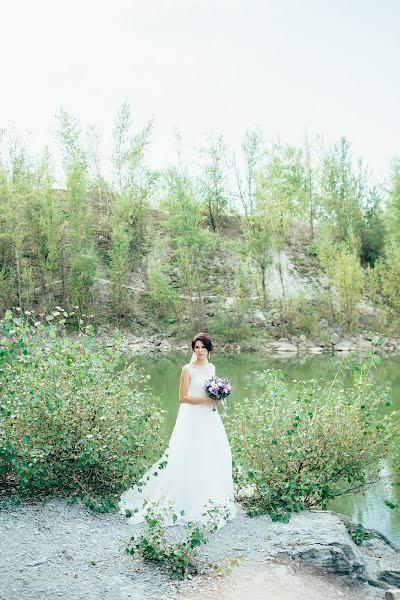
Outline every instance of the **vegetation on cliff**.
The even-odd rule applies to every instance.
[[[173,335],[186,335],[194,329],[214,329],[223,340],[242,339],[252,332],[252,314],[278,310],[281,333],[321,334],[321,320],[349,332],[361,327],[395,335],[399,330],[400,299],[400,161],[394,160],[385,185],[377,184],[361,160],[356,160],[346,138],[326,147],[320,138],[306,141],[299,149],[277,139],[267,141],[257,129],[246,132],[239,153],[229,150],[220,134],[208,137],[199,152],[199,162],[191,169],[184,163],[178,146],[177,162],[159,172],[146,166],[146,149],[151,140],[152,122],[139,132],[133,130],[129,105],[123,104],[115,119],[114,145],[109,166],[103,166],[99,132],[94,126],[83,134],[77,120],[62,110],[58,116],[58,139],[63,161],[63,189],[54,177],[57,169],[46,148],[39,159],[29,155],[22,141],[11,133],[3,133],[0,160],[0,311],[9,309],[51,311],[57,304],[75,315],[69,322],[75,327],[79,320],[123,326],[135,331],[166,331]],[[290,268],[309,289],[291,289],[286,277]]]

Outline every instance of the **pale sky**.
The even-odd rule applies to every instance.
[[[3,0],[0,5],[1,28],[0,45],[2,91],[0,97],[0,130],[13,121],[19,131],[29,130],[32,147],[36,150],[51,142],[60,106],[79,118],[83,126],[95,122],[104,133],[104,154],[110,154],[110,136],[116,110],[125,99],[130,102],[138,128],[154,116],[155,126],[149,156],[150,166],[161,167],[174,160],[174,129],[182,131],[189,157],[192,148],[202,143],[205,131],[221,131],[230,145],[238,147],[246,129],[257,124],[268,138],[279,134],[284,141],[301,145],[306,128],[310,135],[320,132],[330,141],[346,135],[352,143],[355,154],[361,154],[379,178],[386,173],[391,157],[400,154],[400,0],[40,0]]]

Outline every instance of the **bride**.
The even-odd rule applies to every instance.
[[[213,347],[211,337],[204,333],[199,333],[190,341],[193,352],[191,361],[182,368],[179,391],[180,406],[175,425],[167,449],[161,458],[153,465],[136,485],[123,493],[118,504],[120,513],[129,516],[129,522],[135,524],[143,522],[147,511],[150,507],[171,510],[178,516],[176,523],[193,521],[206,522],[205,512],[212,506],[221,507],[228,519],[233,519],[236,513],[233,492],[231,452],[224,426],[218,411],[212,409],[216,402],[205,395],[204,382],[215,374],[215,366],[208,360]],[[224,524],[226,520],[221,520],[219,527]],[[173,524],[170,520],[166,525]]]

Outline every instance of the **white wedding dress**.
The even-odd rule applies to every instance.
[[[130,488],[123,493],[119,502],[119,512],[126,515],[125,510],[133,511],[128,522],[135,524],[143,522],[148,506],[156,506],[162,509],[171,509],[178,517],[176,524],[192,521],[206,522],[205,512],[211,505],[225,507],[225,518],[233,519],[236,513],[233,492],[231,451],[223,423],[218,410],[213,411],[212,405],[181,403],[174,428],[167,449],[163,455],[145,474],[140,481],[141,485]],[[195,397],[205,397],[204,382],[215,373],[215,366],[208,362],[205,367],[199,368],[189,364],[184,367],[189,371],[190,380],[187,395]],[[164,525],[173,525],[171,519],[164,519]],[[219,519],[218,528],[225,523],[225,519]]]

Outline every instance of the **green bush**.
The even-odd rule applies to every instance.
[[[224,310],[218,308],[212,318],[210,318],[207,325],[208,329],[213,331],[213,333],[219,337],[222,343],[232,343],[250,339],[254,339],[254,328],[242,318],[239,322],[236,315],[236,314],[226,309]]]
[[[170,577],[183,579],[188,575],[199,574],[194,561],[194,554],[197,547],[208,542],[209,536],[218,529],[219,525],[227,519],[229,511],[223,507],[211,503],[209,508],[203,513],[204,521],[200,523],[194,522],[185,523],[184,531],[180,539],[168,539],[165,528],[164,523],[176,524],[180,516],[175,514],[172,508],[160,508],[156,505],[149,506],[145,518],[147,525],[147,530],[136,536],[132,536],[125,552],[131,555],[139,555],[145,560],[156,564],[167,571]],[[219,566],[211,564],[214,569]]]
[[[287,520],[292,512],[312,507],[325,508],[329,500],[346,492],[364,489],[377,474],[379,459],[383,457],[400,431],[398,412],[386,414],[385,407],[390,404],[388,390],[379,388],[373,380],[368,366],[361,366],[356,372],[353,387],[345,388],[336,381],[322,385],[316,381],[298,382],[291,386],[283,382],[279,372],[270,370],[253,374],[250,395],[232,407],[227,418],[234,461],[234,474],[238,500],[242,502],[251,515],[267,513],[275,520]]]
[[[353,540],[356,545],[361,546],[365,541],[373,538],[374,536],[372,533],[365,529],[361,523],[359,523],[354,527],[348,528],[348,531]]]
[[[14,317],[9,310],[0,324],[0,484],[16,486],[20,493],[31,496],[52,492],[69,494],[75,492],[90,502],[93,497],[110,497],[139,479],[159,452],[163,413],[146,385],[147,376],[132,363],[126,364],[118,346],[118,332],[115,337],[113,348],[96,342],[90,334],[83,332],[73,338],[66,336],[61,323],[52,324],[66,314],[60,309],[47,316],[46,323],[28,322],[27,317]],[[98,511],[107,506],[107,500],[105,504],[94,505]]]

